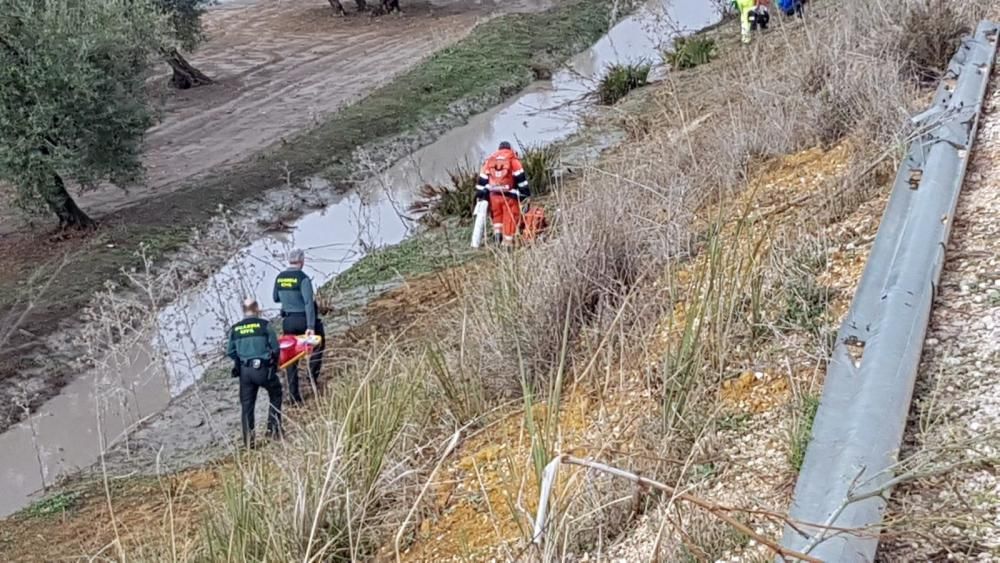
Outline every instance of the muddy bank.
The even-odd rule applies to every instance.
[[[97,464],[80,475],[85,479],[89,475],[100,475],[104,470],[111,476],[120,476],[134,473],[151,474],[171,472],[200,465],[237,452],[240,442],[240,410],[236,383],[224,368],[208,374],[170,401],[167,407],[147,420],[137,429],[113,444],[104,458],[104,468]],[[353,339],[352,329],[371,323],[366,330],[375,330],[386,319],[368,319],[366,315],[369,304],[382,299],[393,299],[390,293],[402,284],[395,282],[375,287],[366,287],[350,293],[342,293],[341,309],[336,315],[324,317],[331,351],[347,346]],[[256,420],[266,422],[268,405],[263,393],[257,403]],[[307,398],[312,391],[304,390],[304,394]],[[289,416],[295,417],[294,409]]]

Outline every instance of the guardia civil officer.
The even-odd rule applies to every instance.
[[[287,335],[319,335],[322,339],[320,345],[314,348],[308,362],[310,374],[313,384],[317,386],[322,364],[322,356],[326,341],[324,328],[319,316],[311,280],[303,271],[305,260],[303,250],[295,249],[288,254],[289,267],[278,275],[275,281],[273,292],[273,298],[281,307],[283,333]],[[302,399],[299,388],[298,364],[286,368],[287,381],[292,401],[296,404],[302,404]]]
[[[269,404],[267,423],[267,433],[270,438],[281,438],[282,387],[277,372],[277,363],[280,351],[276,334],[267,321],[261,318],[259,304],[253,299],[245,299],[242,305],[244,317],[230,329],[227,350],[227,355],[235,361],[233,376],[239,378],[243,443],[251,449],[255,446],[254,426],[255,406],[259,389],[263,387],[268,392]]]

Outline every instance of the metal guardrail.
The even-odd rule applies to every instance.
[[[888,204],[850,310],[840,330],[828,369],[821,400],[789,514],[795,526],[786,526],[782,545],[829,562],[873,562],[879,543],[878,530],[886,504],[885,492],[892,487],[893,472],[906,424],[934,295],[939,281],[956,206],[979,123],[983,103],[997,49],[998,24],[983,21],[972,36],[964,39],[937,91],[931,109],[914,118],[925,132],[913,142],[896,178]]]

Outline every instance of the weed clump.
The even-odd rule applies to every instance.
[[[801,398],[797,406],[789,434],[789,443],[788,460],[790,465],[797,474],[803,465],[807,448],[811,438],[813,424],[820,402],[819,397],[815,395],[806,395]]]
[[[549,194],[555,185],[558,156],[558,149],[552,145],[535,144],[522,146],[521,160],[530,185],[532,197],[543,196]]]
[[[60,492],[47,497],[33,504],[26,509],[26,514],[33,517],[40,517],[58,515],[72,510],[77,504],[80,498],[80,493],[75,491],[69,491],[65,492]]]
[[[689,69],[710,62],[717,56],[717,48],[715,40],[707,37],[683,37],[675,40],[673,49],[663,54],[664,61],[670,65],[672,69],[677,70]]]
[[[651,64],[644,62],[628,63],[610,65],[600,82],[597,92],[599,102],[603,105],[612,105],[622,99],[630,92],[647,84],[649,74],[651,70]]]
[[[477,185],[477,173],[468,169],[459,169],[449,172],[450,183],[445,185],[424,184],[418,189],[419,197],[408,209],[412,212],[423,213],[420,221],[430,226],[438,226],[445,220],[449,218],[459,218],[466,222],[471,216],[471,212],[475,204],[475,193]]]

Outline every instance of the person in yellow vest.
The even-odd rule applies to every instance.
[[[741,37],[743,43],[750,43],[751,39],[751,24],[750,15],[757,5],[757,0],[733,0],[733,4],[739,13],[741,25]]]

